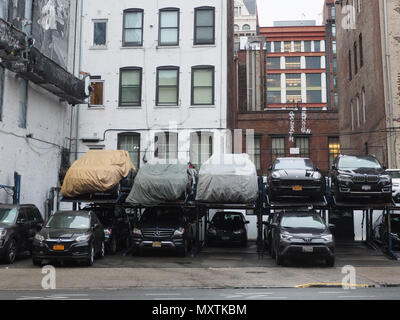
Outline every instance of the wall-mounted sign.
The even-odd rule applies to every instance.
[[[290,148],[290,154],[293,155],[299,155],[300,153],[300,148]]]

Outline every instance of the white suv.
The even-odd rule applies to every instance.
[[[396,203],[400,202],[400,169],[387,169],[386,172],[391,176],[392,180],[392,196],[394,200]]]

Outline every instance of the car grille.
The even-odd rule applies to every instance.
[[[373,183],[377,183],[379,180],[379,176],[373,175],[357,175],[352,178],[353,182],[358,183],[362,183],[366,182]]]
[[[379,181],[379,176],[370,175],[368,176],[367,177],[367,181],[370,182],[375,183]]]
[[[173,234],[174,230],[173,229],[159,228],[146,228],[148,229],[143,229],[142,232],[143,237],[148,238],[154,238],[161,239],[165,238],[170,239]]]
[[[318,181],[308,180],[280,180],[280,185],[285,186],[296,186],[294,185],[309,186],[318,185],[321,183],[317,180]]]
[[[355,176],[352,178],[353,182],[360,183],[366,182],[365,181],[365,176]]]

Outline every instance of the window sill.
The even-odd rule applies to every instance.
[[[156,49],[178,49],[181,47],[178,45],[158,45],[157,44]]]
[[[154,108],[157,109],[178,109],[182,106],[178,105],[155,105]]]
[[[139,49],[144,50],[143,44],[142,46],[121,46],[120,49],[137,49],[135,50]]]
[[[103,105],[88,105],[88,110],[101,110],[105,109],[105,106]]]
[[[117,106],[117,109],[123,110],[128,109],[142,109],[142,106],[135,106],[131,105],[133,106]]]
[[[212,47],[217,47],[217,45],[215,44],[193,44],[192,46],[193,48],[197,48]]]
[[[106,45],[100,45],[102,46],[98,45],[99,46],[94,45],[90,47],[89,46],[89,50],[108,50],[108,46]]]
[[[190,108],[216,108],[216,105],[190,105]]]

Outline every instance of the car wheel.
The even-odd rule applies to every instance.
[[[10,239],[6,250],[5,259],[6,263],[11,264],[13,264],[16,258],[17,254],[17,243],[15,239]]]
[[[34,266],[41,266],[42,264],[42,260],[38,259],[32,259],[32,262]]]
[[[93,244],[91,244],[89,248],[89,256],[86,262],[87,266],[92,266],[94,262],[95,252]]]
[[[329,267],[334,267],[335,263],[335,257],[330,257],[326,259],[326,266]]]

